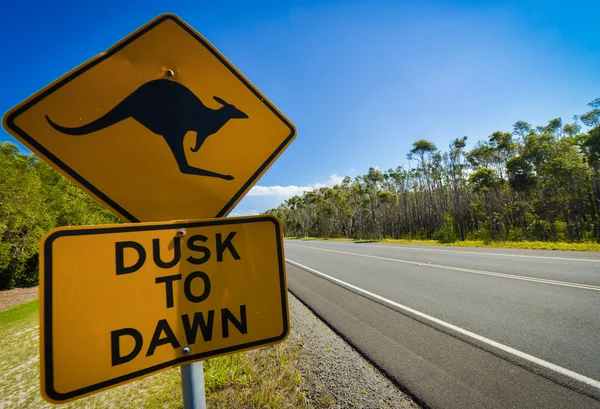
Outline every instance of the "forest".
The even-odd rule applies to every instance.
[[[279,206],[266,212],[274,214],[282,220],[286,237],[303,237],[366,239],[431,239],[446,243],[460,240],[507,241],[564,241],[569,242],[600,241],[600,97],[588,104],[590,110],[573,118],[572,122],[566,123],[560,118],[550,120],[546,125],[534,126],[524,121],[516,121],[509,132],[496,131],[467,151],[467,136],[451,139],[447,151],[443,151],[426,139],[416,139],[406,156],[410,164],[383,171],[370,167],[367,174],[353,178],[345,177],[341,184],[307,192],[289,199]]]

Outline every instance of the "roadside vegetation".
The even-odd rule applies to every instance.
[[[433,143],[424,139],[415,141],[406,156],[410,163],[386,171],[370,168],[367,174],[353,178],[345,177],[341,183],[333,187],[325,187],[290,198],[277,208],[268,210],[283,221],[286,237],[345,238],[355,240],[408,240],[412,243],[492,246],[497,247],[541,248],[599,251],[600,239],[600,97],[588,104],[588,111],[566,123],[560,118],[552,119],[545,125],[535,127],[524,121],[517,121],[510,132],[496,131],[467,151],[467,136],[451,140],[447,151],[443,152]]]
[[[563,242],[520,241],[503,241],[485,242],[482,240],[470,240],[450,242],[441,242],[437,240],[396,239],[368,240],[356,240],[344,238],[325,238],[303,237],[288,237],[286,238],[307,241],[333,241],[363,243],[398,244],[428,245],[441,246],[464,247],[512,248],[519,249],[553,250],[576,251],[600,251],[600,243],[594,242],[575,243]]]
[[[286,341],[277,345],[212,359],[205,361],[205,382],[207,394],[207,407],[212,408],[306,408],[305,397],[302,391],[302,378],[295,365],[300,356],[300,343]],[[3,369],[0,374],[0,407],[5,409],[30,407],[41,408],[55,407],[41,399],[39,385],[38,304],[36,300],[0,312],[0,365]],[[175,368],[60,406],[66,408],[115,408],[119,407],[152,408],[183,408],[180,375],[180,368]]]
[[[90,225],[120,222],[116,217],[34,155],[21,153],[16,145],[6,142],[1,142],[0,148],[0,290],[22,287],[30,287],[38,285],[38,251],[40,239],[47,231],[60,226]]]

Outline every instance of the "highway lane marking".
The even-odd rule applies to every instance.
[[[390,306],[417,316],[425,320],[432,322],[492,347],[499,349],[507,353],[555,372],[600,390],[600,381],[588,377],[555,364],[549,362],[511,347],[477,334],[429,315],[393,301],[338,279],[286,258],[286,262],[297,267],[364,296],[373,300],[377,300],[385,305]]]
[[[354,253],[345,251],[319,248],[308,246],[287,244],[288,246],[305,248],[315,250],[342,254],[360,257],[369,258],[401,263],[435,268],[448,270],[452,270],[474,274],[498,277],[554,285],[584,289],[596,291],[600,291],[600,286],[591,285],[554,280],[526,276],[522,276],[510,274],[479,270],[450,266],[400,259],[377,256],[370,255],[359,253]]]
[[[436,249],[428,249],[409,247],[399,247],[392,244],[388,245],[380,245],[366,244],[364,246],[390,249],[401,250],[428,251],[449,253],[456,254],[462,254],[485,255],[492,256],[515,257],[527,258],[548,259],[555,260],[570,261],[593,262],[600,263],[600,260],[590,259],[567,258],[561,257],[540,256],[526,255],[508,254],[498,253],[490,253],[466,251],[459,251]],[[333,244],[346,244],[348,243],[339,242],[337,243],[330,243]],[[301,247],[310,247],[308,246],[301,246],[295,245]]]

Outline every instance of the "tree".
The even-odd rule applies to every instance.
[[[509,184],[511,188],[518,192],[525,193],[529,193],[530,191],[536,184],[537,179],[533,171],[533,166],[522,157],[518,156],[513,158],[507,162],[507,172]]]
[[[480,168],[470,175],[469,179],[469,183],[472,187],[475,192],[488,192],[493,191],[500,183],[500,181],[491,168]]]
[[[44,199],[43,188],[39,176],[34,172],[36,159],[31,156],[21,154],[15,145],[3,142],[0,146],[0,200],[0,289],[9,289],[16,286],[27,287],[37,284],[37,253],[39,241],[45,232],[54,226]]]
[[[560,118],[556,118],[551,120],[550,120],[547,126],[543,128],[543,131],[548,134],[552,134],[558,138],[562,136],[562,119]]]
[[[473,168],[477,168],[484,167],[491,168],[498,160],[498,152],[486,141],[479,141],[473,149],[467,153],[467,159]]]
[[[428,208],[429,212],[428,217],[429,226],[427,228],[429,235],[437,225],[438,216],[433,196],[434,183],[439,177],[438,167],[442,159],[435,144],[424,139],[420,139],[413,143],[413,147],[406,156],[410,160],[416,159],[418,165],[417,169],[418,173],[416,174],[424,178],[426,189],[429,199],[429,204]]]
[[[522,140],[524,139],[526,135],[530,134],[533,130],[532,131],[532,127],[529,123],[520,120],[516,122],[513,126],[513,132],[511,132]]]
[[[585,135],[581,143],[584,154],[591,169],[590,199],[590,203],[592,210],[592,216],[594,227],[594,237],[600,241],[600,126],[596,126],[595,128],[591,129],[587,135]]]
[[[581,128],[580,126],[575,123],[571,124],[564,124],[562,133],[572,137],[576,135],[580,132]]]
[[[579,118],[586,126],[591,127],[596,127],[600,125],[600,98],[596,98],[595,100],[589,103],[588,102],[588,106],[592,107],[592,110],[580,116]]]
[[[0,289],[9,289],[15,287],[25,287],[37,285],[38,279],[38,251],[40,239],[48,230],[59,226],[112,223],[120,223],[117,218],[43,162],[37,159],[34,155],[21,153],[15,144],[5,142],[0,144],[0,229]]]

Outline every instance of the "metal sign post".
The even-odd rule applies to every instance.
[[[182,387],[183,395],[184,409],[206,409],[203,363],[201,361],[189,364],[181,365],[181,371]]]

